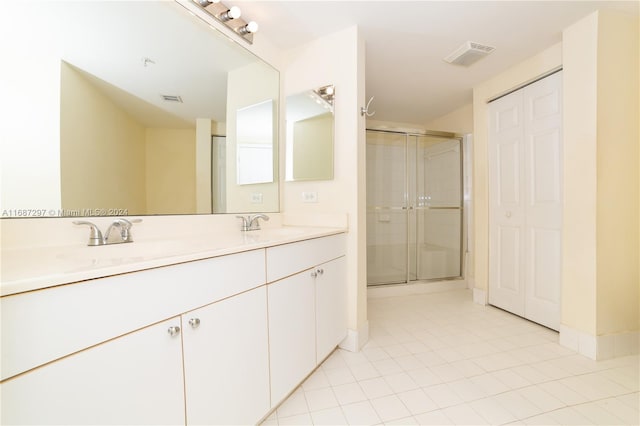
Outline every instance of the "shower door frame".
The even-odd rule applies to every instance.
[[[406,273],[404,282],[396,282],[369,284],[367,278],[367,287],[376,287],[396,285],[407,285],[419,282],[433,282],[457,280],[464,280],[465,272],[464,267],[465,263],[464,256],[467,250],[466,244],[466,236],[464,198],[465,191],[464,170],[464,135],[455,133],[428,130],[420,131],[414,129],[366,127],[365,131],[400,135],[404,135],[405,179],[404,189],[405,193],[405,205],[401,208],[406,212],[407,222],[405,233],[407,258],[406,257]],[[459,207],[455,208],[460,212],[459,275],[448,277],[428,279],[418,279],[418,257],[417,239],[415,249],[416,279],[412,280],[410,248],[410,227],[411,212],[414,212],[413,218],[415,222],[415,233],[417,237],[417,207],[411,204],[417,204],[415,200],[409,200],[409,139],[412,136],[417,138],[423,136],[439,137],[458,140],[460,152],[460,200]],[[454,208],[447,208],[435,207],[434,210],[450,209]],[[429,210],[429,207],[422,207],[421,210]],[[381,206],[373,206],[375,210]],[[417,163],[415,167],[417,174]]]

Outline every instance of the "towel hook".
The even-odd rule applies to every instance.
[[[371,117],[375,115],[375,111],[374,111],[370,113],[369,110],[370,105],[372,102],[374,98],[373,95],[369,100],[366,106],[367,107],[361,107],[360,114],[361,112],[361,116],[364,116]]]

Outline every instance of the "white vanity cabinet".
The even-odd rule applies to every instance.
[[[347,288],[345,280],[345,234],[336,234],[311,239],[228,254],[4,296],[0,300],[2,354],[0,374],[1,424],[256,424],[305,378],[345,337],[347,329]]]
[[[181,335],[171,336],[168,332],[169,327],[180,327],[180,318],[176,317],[142,329],[67,357],[0,384],[1,400],[1,424],[184,424],[184,407]]]
[[[182,315],[185,378],[186,410],[187,424],[256,424],[270,409],[267,319],[267,307],[266,286],[258,288],[215,303]]]
[[[256,405],[241,415],[256,423],[269,409],[268,364],[266,326],[265,249],[250,251],[2,297],[2,380],[1,389],[2,424],[185,424],[185,417],[190,414],[197,420],[207,416],[198,397],[208,399],[211,406],[224,406],[238,414],[238,387],[255,396]],[[216,323],[214,331],[200,341],[187,322],[193,312],[203,316],[203,330],[210,330],[210,324]],[[199,375],[218,380],[205,387]],[[244,372],[262,370],[252,378],[246,378]],[[255,388],[243,388],[250,380]],[[229,415],[229,411],[221,411],[220,416]],[[227,375],[216,376],[222,369]],[[218,358],[209,355],[219,351]]]
[[[271,401],[274,406],[281,402],[340,342],[346,336],[347,324],[347,300],[345,276],[345,235],[339,235],[309,240],[267,248],[267,263],[270,367],[271,375]]]

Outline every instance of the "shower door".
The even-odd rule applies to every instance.
[[[368,285],[392,284],[453,278],[461,277],[462,225],[462,169],[461,140],[457,138],[367,130],[367,263]]]
[[[367,272],[369,285],[403,283],[407,281],[408,267],[408,231],[407,198],[408,187],[407,172],[407,135],[398,133],[367,131]]]
[[[415,251],[414,264],[410,266],[417,280],[429,280],[461,277],[462,227],[462,149],[461,140],[430,136],[416,136],[416,184],[413,212],[415,219],[409,222],[415,226],[415,231],[410,229],[409,235],[415,234]]]

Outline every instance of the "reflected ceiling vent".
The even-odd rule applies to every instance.
[[[444,61],[454,65],[469,66],[479,60],[491,53],[496,48],[469,41],[467,41],[461,46],[445,58]]]
[[[165,101],[170,102],[174,102],[183,103],[183,101],[181,97],[180,96],[172,95],[161,95],[162,99]]]

